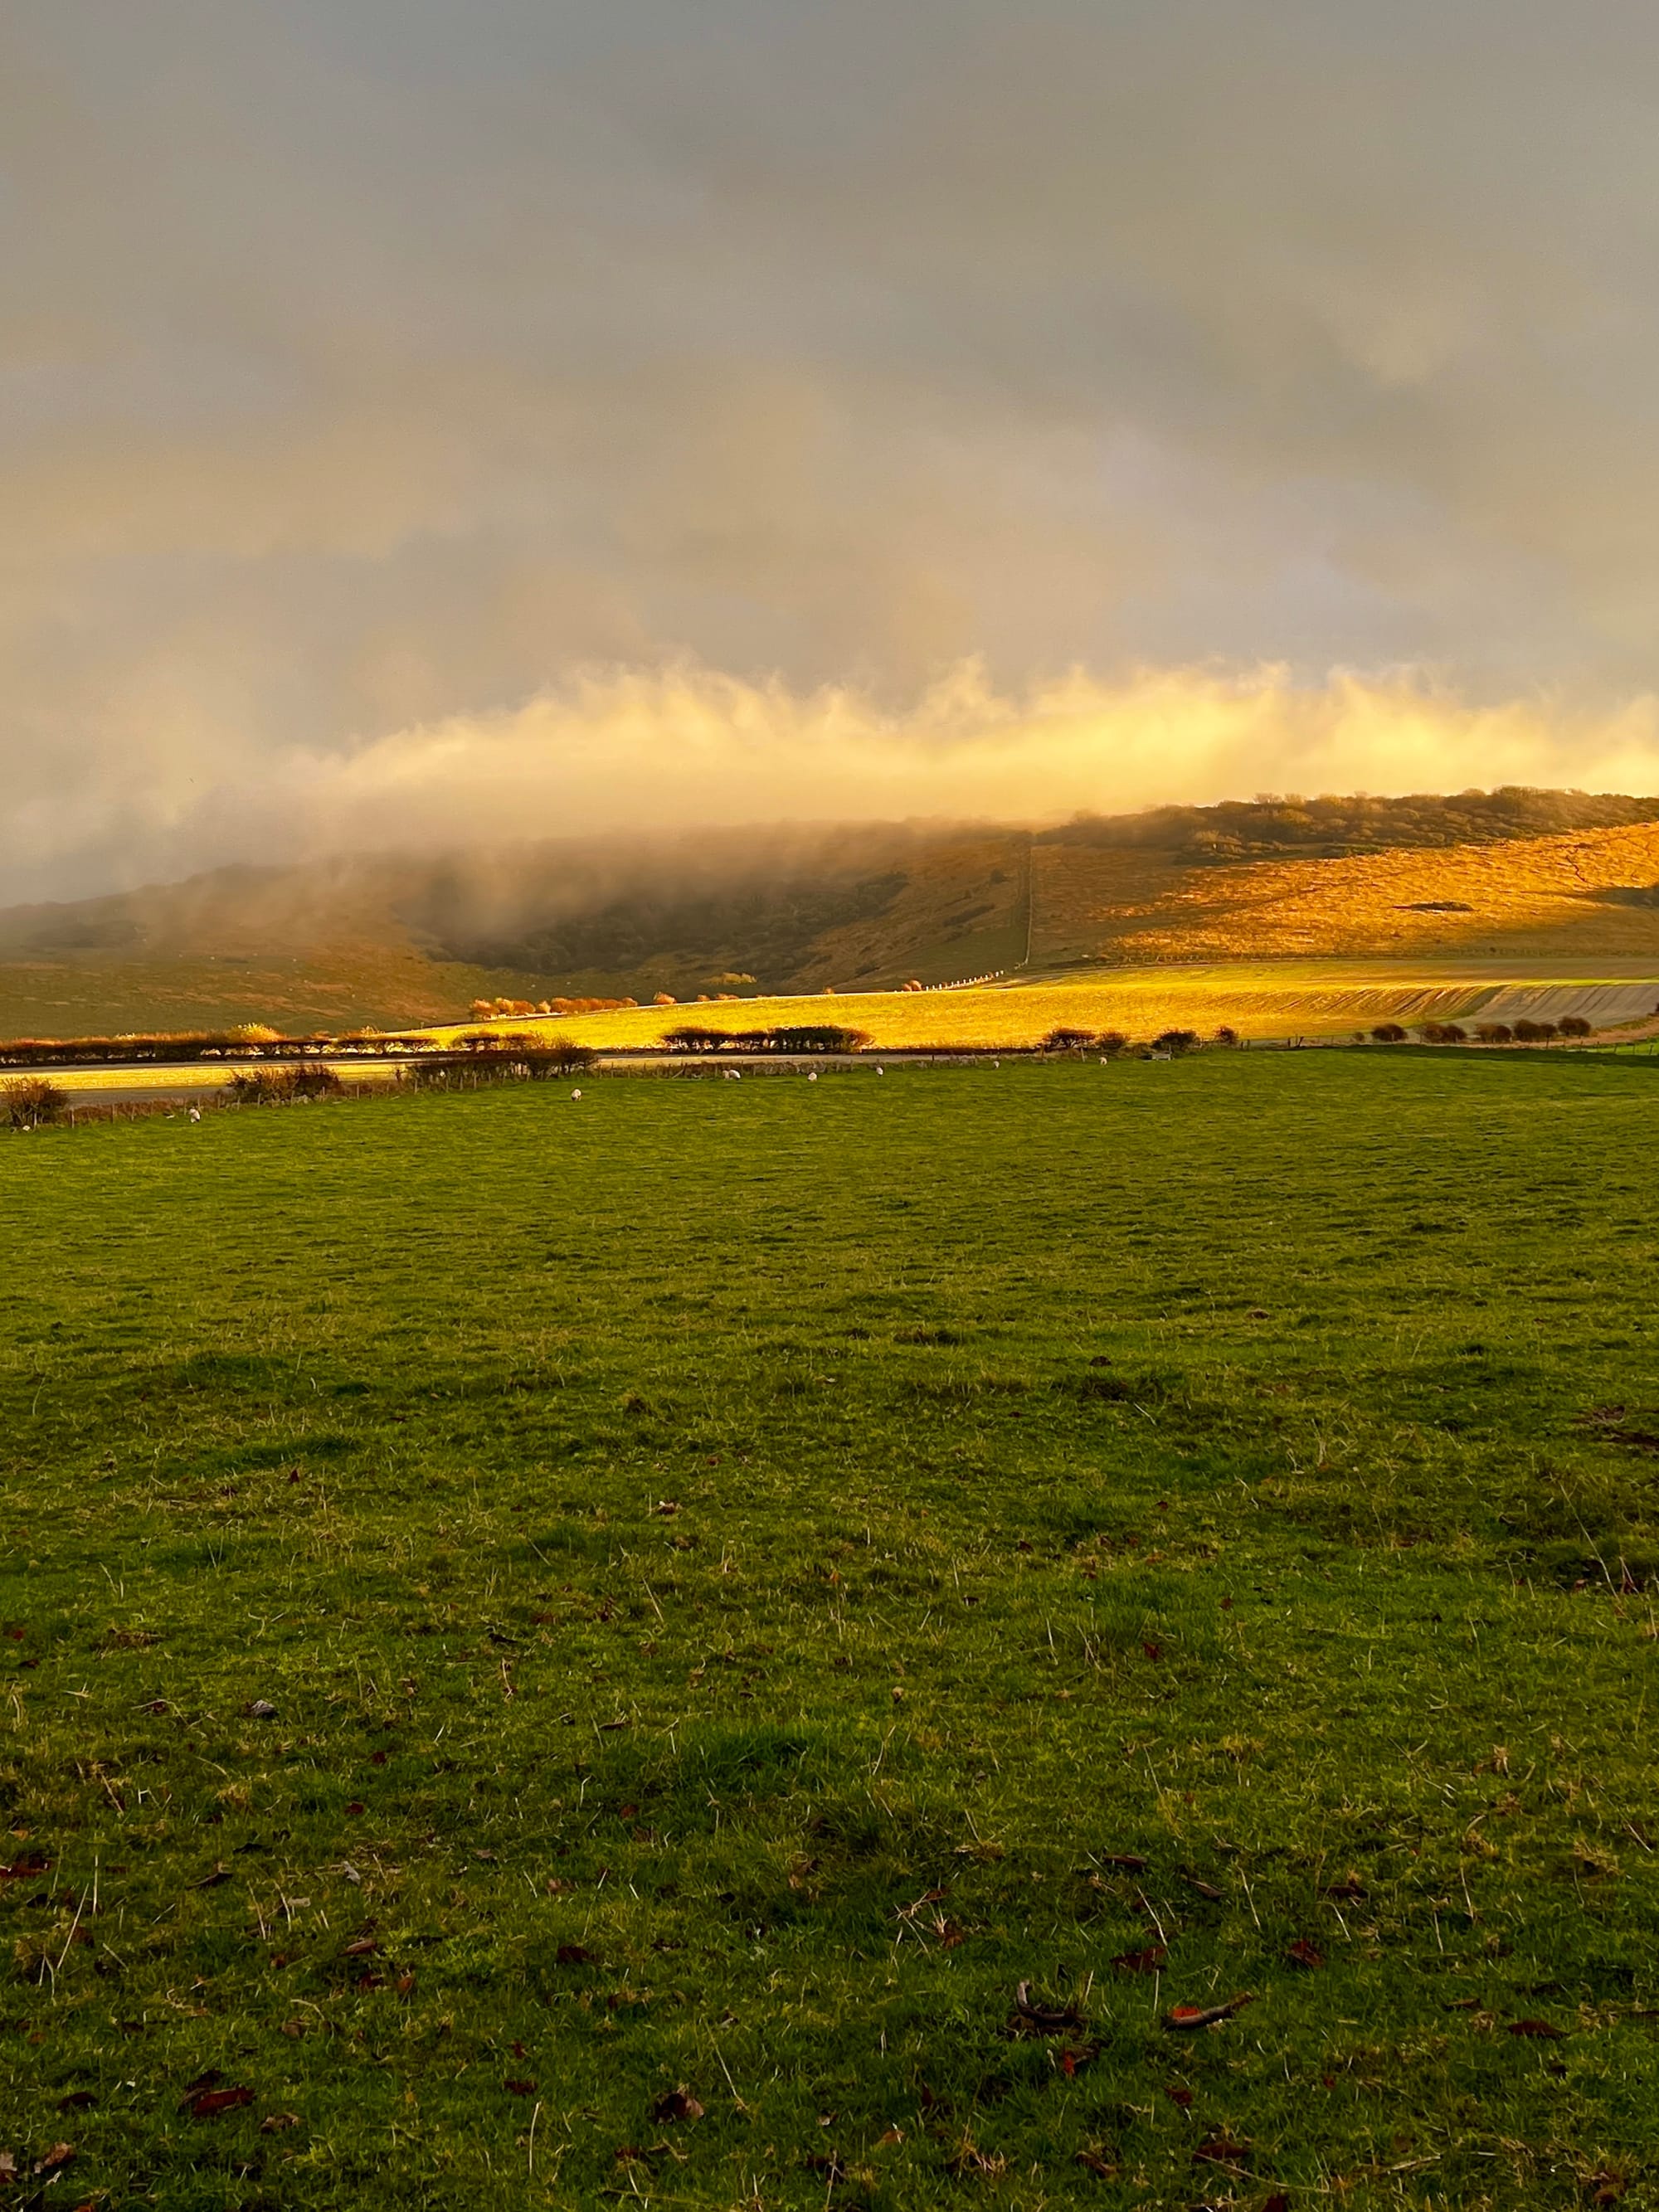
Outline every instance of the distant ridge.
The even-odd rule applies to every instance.
[[[1273,798],[1075,819],[1050,828],[890,823],[702,832],[676,840],[572,839],[448,854],[349,856],[294,866],[239,866],[109,896],[0,909],[0,1034],[48,1035],[269,1020],[289,1030],[391,1026],[454,1019],[477,998],[611,997],[875,989],[1075,966],[1291,957],[1659,959],[1659,799],[1513,788],[1444,796]]]

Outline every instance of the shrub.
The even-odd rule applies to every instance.
[[[1515,1041],[1528,1043],[1548,1042],[1557,1036],[1557,1026],[1553,1022],[1545,1021],[1540,1022],[1523,1018],[1516,1021],[1513,1026]]]
[[[239,1104],[265,1105],[286,1104],[337,1094],[342,1087],[333,1069],[313,1064],[237,1072],[231,1076],[228,1088],[233,1100]]]
[[[1476,1036],[1481,1042],[1492,1045],[1506,1044],[1512,1041],[1514,1033],[1509,1025],[1499,1023],[1477,1024]]]
[[[1237,1048],[1240,1042],[1238,1034],[1230,1024],[1221,1024],[1214,1030],[1212,1041],[1216,1045],[1229,1048]]]
[[[1041,1049],[1047,1053],[1078,1052],[1095,1042],[1095,1033],[1080,1028],[1060,1026],[1050,1030],[1042,1041]]]
[[[0,1107],[3,1111],[6,1125],[15,1130],[31,1129],[59,1121],[70,1104],[66,1092],[43,1079],[19,1079],[0,1085]]]
[[[1112,1029],[1099,1034],[1095,1040],[1095,1047],[1105,1058],[1111,1059],[1121,1056],[1130,1049],[1130,1040],[1124,1033]]]
[[[1372,1039],[1377,1042],[1388,1044],[1401,1043],[1407,1041],[1407,1031],[1399,1024],[1392,1023],[1382,1023],[1374,1026],[1370,1033]]]
[[[1424,1024],[1420,1033],[1426,1042],[1439,1045],[1461,1044],[1467,1042],[1467,1032],[1459,1025],[1454,1023],[1431,1023]]]
[[[1557,1025],[1559,1035],[1564,1037],[1579,1038],[1589,1036],[1592,1030],[1592,1024],[1583,1017],[1569,1015],[1561,1018]]]
[[[1179,1056],[1200,1048],[1201,1041],[1197,1032],[1186,1029],[1171,1029],[1160,1033],[1153,1041],[1153,1048],[1168,1052],[1172,1056]]]

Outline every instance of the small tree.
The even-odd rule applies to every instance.
[[[1500,1023],[1478,1024],[1476,1030],[1477,1038],[1482,1042],[1490,1045],[1504,1045],[1511,1042],[1514,1033],[1509,1025]]]
[[[1197,1032],[1188,1029],[1171,1029],[1160,1033],[1153,1041],[1154,1049],[1167,1051],[1172,1057],[1181,1056],[1200,1048],[1201,1041]]]
[[[1514,1036],[1516,1042],[1527,1043],[1546,1043],[1553,1040],[1557,1034],[1557,1024],[1548,1021],[1535,1021],[1523,1017],[1514,1024]]]
[[[3,1110],[6,1125],[15,1130],[33,1129],[60,1121],[70,1103],[67,1093],[44,1079],[26,1078],[8,1081],[0,1086],[0,1109]]]
[[[1438,1045],[1460,1044],[1467,1042],[1467,1032],[1456,1024],[1430,1023],[1424,1025],[1421,1033],[1425,1042]]]
[[[1392,1023],[1383,1023],[1373,1026],[1370,1034],[1373,1041],[1386,1044],[1404,1043],[1407,1040],[1407,1031],[1399,1024]]]
[[[1214,1032],[1212,1041],[1216,1045],[1227,1048],[1236,1048],[1240,1042],[1238,1033],[1230,1024],[1220,1024]]]
[[[1587,1019],[1579,1016],[1568,1015],[1561,1018],[1558,1024],[1559,1033],[1563,1037],[1580,1038],[1590,1036],[1593,1024]]]
[[[1095,1040],[1095,1047],[1106,1059],[1115,1059],[1126,1054],[1130,1049],[1130,1040],[1122,1031],[1109,1030],[1099,1034]]]
[[[1046,1053],[1076,1053],[1091,1045],[1095,1040],[1095,1033],[1080,1028],[1060,1026],[1052,1030],[1043,1037],[1040,1048]]]

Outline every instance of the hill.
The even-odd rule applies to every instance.
[[[238,866],[94,899],[0,909],[0,1032],[15,1036],[267,1020],[293,1030],[428,1024],[463,1017],[473,1000],[673,996],[891,990],[989,975],[1291,959],[1522,963],[1632,962],[1659,967],[1659,799],[1506,789],[1448,797],[1273,799],[1079,820],[1036,832],[1011,826],[884,824],[733,830],[672,840],[567,839],[442,855],[378,855],[283,866]]]

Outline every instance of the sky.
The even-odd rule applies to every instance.
[[[0,899],[76,895],[224,860],[403,842],[723,821],[982,813],[1024,819],[1278,790],[1422,789],[1515,781],[1659,790],[1659,9],[1607,0],[8,0],[0,31]]]

